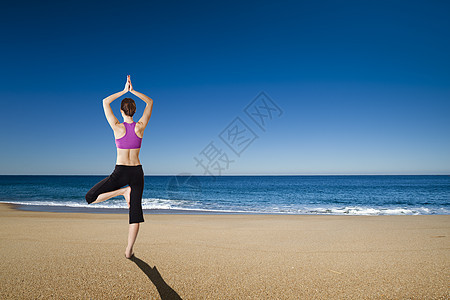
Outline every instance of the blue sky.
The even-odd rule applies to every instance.
[[[126,75],[130,74],[135,89],[154,98],[153,114],[145,133],[141,151],[141,162],[147,175],[190,173],[203,175],[204,171],[195,161],[211,142],[232,161],[220,174],[450,174],[450,22],[448,1],[188,1],[160,1],[102,2],[74,1],[18,2],[12,1],[2,7],[0,14],[2,45],[0,49],[0,100],[3,123],[0,152],[0,174],[109,174],[114,167],[116,155],[113,134],[104,117],[101,99],[123,89]],[[237,116],[258,136],[238,157],[218,136]],[[267,120],[264,132],[243,111],[262,90],[283,110],[281,115]],[[137,100],[138,108],[135,120],[142,114],[144,103],[130,93],[114,101],[112,107],[118,118],[120,100],[127,96]],[[214,176],[219,172],[211,167]]]

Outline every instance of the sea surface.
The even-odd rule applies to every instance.
[[[420,176],[416,175],[404,176],[355,176],[198,176],[179,176],[145,176],[145,184],[142,203],[145,213],[209,213],[286,214],[351,215],[413,215],[450,214],[450,176]],[[127,213],[127,204],[122,196],[111,199],[101,203],[88,205],[85,199],[86,192],[94,185],[107,176],[43,176],[1,175],[0,180],[0,202],[14,203],[19,205],[19,209],[46,211],[120,212]]]

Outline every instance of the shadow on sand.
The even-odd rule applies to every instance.
[[[152,269],[147,263],[140,259],[134,256],[129,260],[132,260],[147,276],[157,289],[159,293],[162,300],[182,299],[164,280],[155,266]]]

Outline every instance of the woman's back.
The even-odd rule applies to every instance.
[[[140,149],[121,149],[117,148],[117,157],[116,164],[119,165],[125,165],[134,166],[141,165],[139,158],[139,155]]]
[[[139,155],[140,151],[143,133],[143,125],[135,122],[130,123],[126,122],[118,124],[115,128],[114,133],[117,151],[116,165],[128,165],[133,166],[140,165]]]

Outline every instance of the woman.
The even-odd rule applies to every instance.
[[[152,112],[153,100],[147,96],[134,90],[131,83],[129,74],[124,90],[103,99],[103,107],[108,122],[114,132],[115,140],[117,148],[117,158],[115,168],[111,175],[98,183],[88,191],[85,198],[88,204],[92,204],[101,202],[117,196],[123,195],[129,207],[129,224],[128,245],[125,252],[125,257],[130,258],[134,256],[133,248],[139,229],[140,222],[144,222],[141,200],[142,198],[144,183],[144,173],[139,158],[139,154],[144,131],[149,121]],[[124,98],[121,103],[121,112],[124,122],[120,123],[113,113],[110,105],[113,101],[129,91],[147,103],[142,116],[137,123],[133,121],[133,116],[136,110],[136,106],[134,100],[130,98]]]

